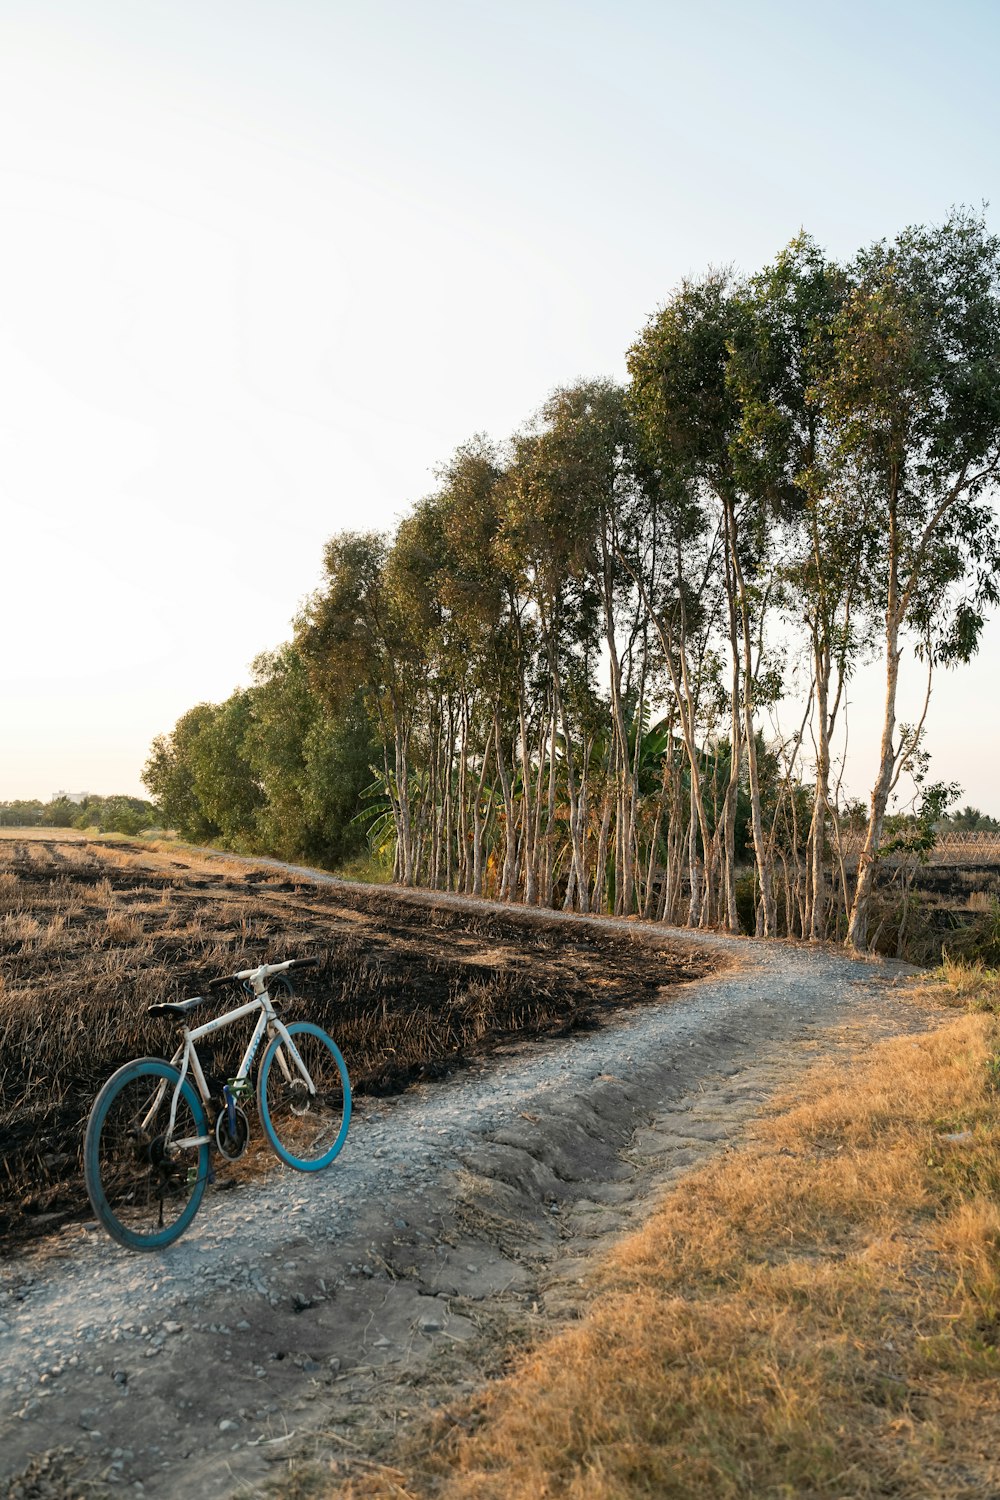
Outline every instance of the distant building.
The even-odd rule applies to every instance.
[[[51,799],[52,801],[65,800],[77,805],[81,805],[87,798],[90,794],[86,791],[78,793],[72,793],[60,790],[54,793]]]

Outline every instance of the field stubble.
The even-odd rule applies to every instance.
[[[88,1212],[82,1181],[81,1136],[96,1090],[121,1063],[139,1054],[168,1055],[174,1045],[171,1029],[145,1013],[151,1003],[198,993],[211,977],[285,957],[313,955],[320,963],[283,1012],[287,1020],[306,1014],[332,1033],[343,1051],[356,1093],[389,1094],[515,1039],[598,1027],[610,1008],[657,997],[665,986],[701,977],[719,962],[715,955],[635,944],[627,936],[504,914],[409,902],[389,893],[305,885],[274,872],[128,846],[59,838],[0,841],[0,1133],[4,1142],[0,1179],[0,1239],[7,1247]],[[237,1025],[204,1058],[220,1078],[234,1072],[248,1033]]]

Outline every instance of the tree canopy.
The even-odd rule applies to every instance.
[[[1000,456],[1000,244],[978,215],[956,210],[939,226],[910,228],[838,265],[804,232],[755,275],[716,270],[683,282],[650,318],[627,352],[628,383],[582,379],[555,391],[523,428],[501,444],[479,434],[458,449],[391,533],[346,531],[327,543],[322,584],[303,607],[291,642],[256,663],[254,684],[219,705],[197,705],[154,744],[144,777],[165,818],[190,836],[318,859],[345,857],[364,822],[400,881],[582,911],[605,910],[701,925],[867,943],[876,877],[908,771],[926,785],[925,731],[933,672],[969,660],[998,592],[1000,533],[992,501]],[[885,673],[885,717],[867,807],[842,786],[850,681],[860,664],[879,660]],[[927,674],[925,702],[900,723],[899,664],[908,652]],[[917,797],[922,839],[956,790]]]

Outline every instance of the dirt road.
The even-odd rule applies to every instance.
[[[281,1170],[259,1186],[209,1193],[187,1237],[158,1256],[129,1254],[91,1227],[71,1227],[36,1252],[0,1268],[0,1486],[32,1498],[123,1492],[155,1496],[256,1494],[314,1448],[349,1468],[375,1455],[408,1416],[496,1373],[509,1350],[578,1312],[589,1258],[638,1221],[674,1177],[736,1138],[771,1094],[811,1061],[935,1020],[901,995],[901,967],[863,964],[835,954],[670,932],[671,942],[707,942],[737,961],[718,976],[678,988],[667,1003],[623,1011],[615,1025],[587,1036],[514,1046],[482,1066],[387,1101],[363,1101],[342,1157],[316,1179]]]

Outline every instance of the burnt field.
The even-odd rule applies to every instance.
[[[276,872],[125,845],[54,839],[4,840],[0,848],[0,1242],[6,1247],[90,1213],[82,1183],[81,1148],[86,1119],[96,1092],[117,1066],[136,1055],[169,1055],[175,1043],[171,1025],[146,1014],[148,1004],[200,993],[213,976],[288,957],[315,956],[320,966],[296,977],[299,993],[283,1010],[287,1020],[301,1013],[325,1027],[341,1045],[356,1095],[398,1093],[417,1079],[437,1077],[506,1043],[599,1027],[618,1006],[656,999],[664,988],[703,976],[718,960],[696,950],[641,944],[619,933],[533,914],[464,908],[362,888],[317,886]],[[248,1035],[243,1022],[201,1054],[221,1076],[234,1071]],[[206,1019],[233,1004],[233,991],[225,992],[198,1014]]]

